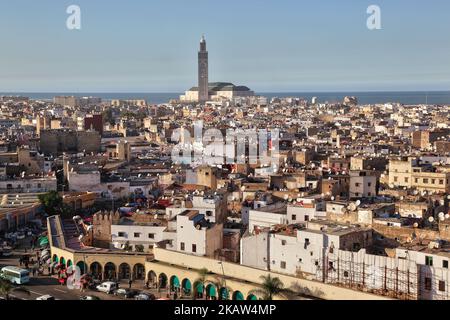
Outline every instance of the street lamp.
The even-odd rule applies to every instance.
[[[222,269],[223,276],[224,282],[225,288],[226,286],[226,280],[225,275],[223,262],[221,261],[219,261],[218,264],[220,264]]]

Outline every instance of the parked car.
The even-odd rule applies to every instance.
[[[5,247],[0,247],[0,256],[4,257],[8,257],[13,255],[13,249],[12,247],[4,246]]]
[[[48,300],[46,301],[53,300],[57,300],[56,298],[50,295],[45,295],[41,296],[35,299],[38,300],[45,300],[43,301]]]
[[[18,240],[22,240],[26,238],[26,236],[24,232],[18,232],[17,234],[17,238]]]
[[[108,282],[104,282],[96,287],[97,290],[101,292],[103,292],[109,294],[113,293],[117,288],[117,284],[115,282],[107,281]]]
[[[155,300],[156,298],[153,294],[145,293],[141,293],[135,296],[135,300]]]
[[[114,291],[114,295],[126,298],[126,299],[130,299],[135,297],[141,293],[137,290],[130,289],[124,288],[120,288]]]
[[[100,298],[96,296],[88,295],[89,296],[84,296],[80,297],[80,300],[86,301],[90,301],[101,300]]]

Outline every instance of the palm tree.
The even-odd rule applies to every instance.
[[[11,293],[16,291],[21,292],[23,292],[29,295],[30,295],[30,291],[25,288],[21,287],[15,287],[8,281],[1,279],[0,280],[0,296],[4,296],[6,300],[10,300],[10,295]]]
[[[208,281],[212,284],[220,291],[218,291],[219,299],[224,298],[219,296],[221,295],[220,289],[222,288],[227,290],[229,296],[231,294],[232,290],[229,286],[226,285],[226,283],[225,279],[221,276],[216,276],[214,281]],[[228,298],[229,300],[229,297]]]
[[[250,293],[262,297],[262,300],[272,300],[276,295],[286,297],[286,292],[284,286],[281,280],[277,277],[273,277],[269,274],[266,276],[261,276],[262,282],[261,287],[257,289],[251,290]]]
[[[205,268],[203,268],[197,271],[198,275],[197,279],[194,282],[194,287],[192,291],[193,296],[194,300],[196,299],[197,287],[197,286],[200,282],[203,286],[203,293],[202,291],[203,297],[205,294],[207,277],[209,273],[209,270]]]

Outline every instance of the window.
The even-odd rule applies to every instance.
[[[428,184],[429,183],[429,179],[428,178],[424,178],[423,181],[424,184]]]
[[[287,240],[282,240],[282,243],[281,241],[282,246],[285,246],[287,242],[285,241]]]
[[[304,217],[305,221],[309,221],[309,215],[305,215],[305,219]]]
[[[281,261],[280,264],[281,269],[286,269],[286,262],[285,261]]]
[[[148,236],[149,239],[154,239],[155,238],[155,234],[149,233]]]
[[[38,183],[37,187],[40,189],[41,187],[42,189],[42,187],[41,183]]]
[[[425,259],[425,264],[428,266],[433,266],[433,257],[431,256],[426,256]]]
[[[419,179],[417,178],[415,178],[415,183],[418,183],[419,181]]]
[[[426,277],[425,280],[425,289],[429,291],[433,290],[432,289],[432,282],[431,278]]]
[[[134,233],[134,237],[136,238],[140,238],[141,234],[142,233]]]
[[[370,181],[368,184],[368,187],[371,187],[372,185],[372,183]]]
[[[448,260],[443,260],[442,265],[442,267],[448,269],[449,265]]]
[[[118,237],[126,237],[126,233],[124,232],[118,232]]]
[[[355,187],[360,187],[360,183],[355,183]]]
[[[444,180],[442,179],[440,179],[439,182],[440,185],[443,185],[444,184]]]
[[[185,250],[185,244],[186,243],[182,242],[180,244],[180,250],[183,251]]]
[[[405,183],[408,183],[409,182],[409,178],[407,177],[404,178]]]
[[[209,217],[213,215],[213,212],[211,211],[206,211],[206,215]]]
[[[434,184],[436,183],[436,179],[431,179],[431,183]]]
[[[444,292],[446,291],[445,281],[439,281],[439,291]]]
[[[297,216],[296,215],[292,215],[292,220],[295,220],[293,221],[297,220]]]
[[[398,177],[396,176],[394,176],[394,182],[398,182]]]
[[[349,272],[348,271],[344,271],[344,277],[348,278],[349,276]]]
[[[197,252],[196,245],[197,244],[192,244],[192,252],[196,253]]]

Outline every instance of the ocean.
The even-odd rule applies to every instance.
[[[407,104],[423,104],[446,105],[450,105],[450,91],[440,91],[426,92],[413,91],[409,92],[258,92],[257,95],[265,96],[269,98],[278,97],[300,97],[310,100],[314,97],[318,97],[318,102],[341,102],[345,96],[353,96],[357,97],[360,104],[398,103]],[[71,95],[84,97],[89,96],[102,98],[103,100],[124,99],[144,99],[153,104],[159,104],[166,103],[170,100],[179,98],[181,93],[97,93],[93,92],[85,93],[76,93],[65,92],[51,93],[52,92],[44,93],[22,92],[10,93],[0,93],[0,95],[26,96],[32,99],[39,100],[52,100],[54,96],[66,95],[71,97]]]

